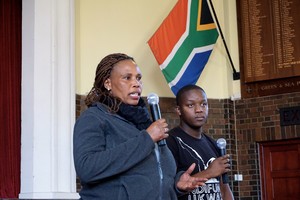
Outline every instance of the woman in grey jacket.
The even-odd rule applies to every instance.
[[[195,166],[194,164],[185,172],[176,173],[176,165],[173,157],[166,144],[158,147],[157,142],[168,137],[167,133],[168,129],[165,119],[160,119],[154,122],[150,120],[147,108],[143,100],[140,96],[142,92],[141,73],[133,58],[123,54],[118,53],[111,54],[102,59],[96,70],[95,82],[93,87],[87,96],[86,101],[88,108],[77,120],[74,129],[74,156],[75,168],[81,182],[82,187],[80,193],[81,199],[114,200],[177,200],[176,192],[183,193],[194,189],[203,184],[207,180],[190,176]]]

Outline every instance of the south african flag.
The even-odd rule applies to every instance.
[[[166,18],[150,39],[148,43],[156,59],[165,78],[173,93],[176,95],[178,90],[183,86],[189,84],[195,84],[199,78],[207,62],[219,35],[217,30],[208,5],[207,0],[179,0]]]

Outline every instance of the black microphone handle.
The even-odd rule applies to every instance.
[[[229,183],[229,180],[228,175],[229,174],[226,173],[222,174],[222,180],[223,184]],[[226,154],[226,149],[224,148],[225,149],[220,149],[221,156],[227,155]]]
[[[226,154],[226,149],[224,148],[225,149],[220,149],[221,156],[227,155]]]
[[[229,174],[225,173],[223,174],[222,175],[222,180],[223,184],[225,184],[229,183],[229,180],[228,175]]]
[[[166,145],[166,140],[164,139],[161,140],[156,143],[160,146],[162,146]]]
[[[161,119],[161,115],[160,111],[159,106],[158,104],[150,104],[150,109],[153,121],[158,121],[156,120]]]
[[[159,106],[158,104],[150,104],[150,109],[153,121],[155,121],[159,119],[161,119],[161,115],[160,111]],[[163,139],[159,141],[156,143],[160,146],[162,146],[166,145],[166,141],[167,140]]]

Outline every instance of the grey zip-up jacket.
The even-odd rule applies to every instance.
[[[173,157],[167,146],[157,147],[149,135],[145,130],[139,131],[133,124],[116,114],[109,113],[106,107],[99,103],[97,105],[89,107],[79,118],[76,122],[74,129],[73,146],[74,160],[76,172],[81,182],[82,188],[80,192],[81,199],[96,200],[176,200],[175,183],[179,177],[179,173],[176,177],[176,165]]]

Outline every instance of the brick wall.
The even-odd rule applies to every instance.
[[[256,199],[260,199],[260,182],[259,171],[258,142],[285,139],[290,139],[300,137],[300,125],[285,126],[283,127],[280,126],[280,116],[279,109],[284,108],[298,106],[300,105],[300,93],[293,93],[289,94],[277,95],[272,96],[248,99],[240,100],[234,102],[236,123],[236,141],[238,150],[237,155],[238,155],[237,166],[238,171],[243,175],[244,181],[238,182],[236,190],[239,190],[239,198],[245,200]]]
[[[264,141],[287,139],[300,137],[300,125],[280,127],[280,122],[279,109],[285,107],[300,106],[300,93],[288,94],[249,99],[245,99],[233,101],[229,99],[208,99],[209,107],[209,118],[205,127],[206,132],[215,139],[222,137],[226,139],[227,143],[227,153],[231,154],[232,158],[232,169],[229,175],[230,181],[230,185],[234,194],[235,199],[245,200],[260,199],[259,156],[258,158],[257,142]],[[175,127],[180,122],[175,112],[175,98],[166,98],[160,97],[160,106],[162,117],[167,119],[170,128]],[[76,115],[79,116],[82,111],[86,109],[84,102],[85,96],[76,95]],[[240,182],[234,181],[233,176],[238,173],[243,175],[243,181]],[[78,180],[78,190],[80,189]]]

